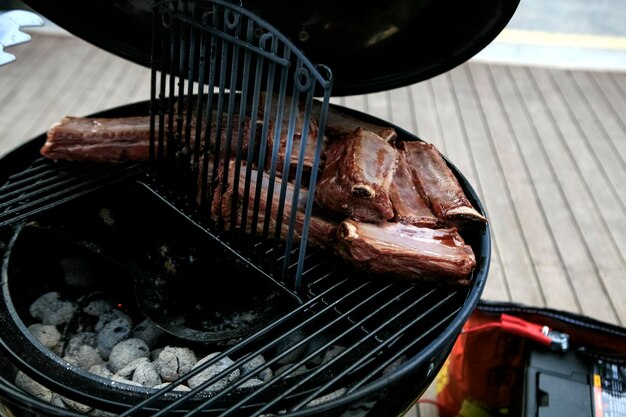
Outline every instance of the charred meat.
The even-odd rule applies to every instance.
[[[419,141],[401,141],[398,146],[405,151],[407,161],[411,169],[420,192],[429,204],[436,216],[449,222],[461,225],[465,222],[486,222],[485,218],[475,209],[467,198],[457,179],[438,150],[434,145]]]
[[[376,134],[362,128],[357,128],[354,132],[343,139],[330,144],[325,154],[325,164],[315,189],[315,200],[320,207],[331,212],[347,216],[355,220],[369,222],[379,222],[394,218],[393,206],[389,194],[398,155],[397,150],[386,141]]]
[[[458,284],[468,284],[470,275],[476,264],[474,253],[455,229],[433,229],[395,223],[371,224],[344,220],[339,226],[335,250],[341,257],[360,268],[372,273],[389,274],[406,279],[423,279]]]
[[[404,152],[399,152],[397,165],[390,189],[390,199],[393,205],[395,215],[393,221],[423,227],[438,227],[441,222],[434,214],[430,207],[419,191],[413,177],[413,174],[406,160]]]

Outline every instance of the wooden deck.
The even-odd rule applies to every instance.
[[[476,190],[486,208],[493,234],[493,248],[491,268],[483,298],[549,307],[579,313],[610,323],[626,325],[626,73],[574,71],[470,62],[431,80],[399,89],[369,95],[334,98],[335,102],[388,120],[435,144],[464,174]],[[149,99],[149,73],[147,69],[114,56],[78,39],[66,36],[35,35],[30,43],[11,48],[18,60],[0,68],[0,155],[46,130],[53,123],[66,115],[80,116],[124,104]]]

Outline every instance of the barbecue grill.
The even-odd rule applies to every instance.
[[[150,161],[107,164],[51,161],[38,156],[46,135],[39,136],[4,157],[0,170],[0,219],[3,259],[0,313],[0,397],[5,408],[18,415],[84,415],[86,411],[69,411],[23,391],[14,382],[19,371],[54,392],[97,411],[122,415],[301,416],[397,416],[410,407],[432,381],[479,298],[487,278],[490,255],[490,237],[488,224],[466,230],[463,236],[476,255],[477,264],[468,287],[451,287],[423,281],[401,281],[369,276],[329,255],[327,250],[306,244],[311,211],[305,213],[301,230],[292,221],[284,235],[259,206],[261,191],[242,202],[249,205],[251,234],[227,229],[236,222],[236,210],[218,221],[208,216],[215,189],[226,186],[230,156],[249,163],[234,177],[261,184],[260,171],[269,172],[281,209],[290,209],[276,171],[292,174],[296,185],[314,189],[321,149],[317,145],[310,173],[305,172],[304,153],[308,139],[320,144],[329,107],[374,125],[394,127],[402,140],[422,140],[409,132],[366,114],[328,103],[331,96],[374,92],[426,79],[464,62],[492,40],[513,14],[518,1],[489,1],[478,6],[459,1],[437,2],[396,1],[384,6],[362,8],[351,4],[265,5],[257,1],[238,5],[218,0],[193,2],[179,1],[118,3],[28,2],[33,8],[74,33],[121,56],[152,68],[151,97],[145,101],[103,111],[92,117],[150,116]],[[134,386],[86,372],[50,351],[31,334],[29,307],[41,294],[52,291],[75,297],[81,306],[106,293],[120,310],[137,321],[148,318],[165,331],[165,344],[185,343],[203,354],[221,352],[196,370],[159,389]],[[231,361],[190,392],[176,391],[177,386],[226,358]],[[99,271],[86,280],[72,283],[58,266],[68,258],[81,258],[78,270]],[[217,384],[261,354],[264,360],[258,368],[237,378],[221,391],[207,393],[206,388]],[[480,201],[462,173],[447,161],[473,206],[484,215]],[[289,156],[279,163],[277,147],[268,147],[268,141],[280,139],[283,133],[296,161],[291,168]],[[185,272],[172,279],[163,279],[162,247],[172,248],[167,258]],[[259,315],[225,329],[223,322],[246,312],[251,304]],[[248,148],[244,148],[242,115],[265,123],[251,124]],[[259,386],[245,383],[269,368],[275,376]],[[79,328],[89,318],[78,312],[67,327]],[[207,285],[216,295],[209,300],[194,298]],[[285,123],[270,130],[268,113]],[[226,281],[211,271],[217,269],[233,271]],[[103,209],[116,215],[113,226],[103,219]],[[318,358],[332,349],[339,352],[322,362]],[[319,131],[307,132],[313,119],[319,122]],[[270,156],[256,153],[255,142],[261,150],[272,149]],[[252,171],[252,159],[267,167]],[[29,260],[33,253],[41,254],[40,263]],[[305,117],[299,126],[295,116],[300,110]],[[242,215],[242,232],[249,216]]]

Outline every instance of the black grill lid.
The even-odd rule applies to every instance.
[[[396,88],[421,81],[445,72],[466,61],[489,44],[506,25],[516,10],[519,0],[390,0],[374,2],[365,2],[353,0],[320,0],[305,2],[285,0],[241,0],[241,5],[266,20],[293,41],[312,62],[328,65],[334,73],[333,94],[338,96],[368,93]],[[151,8],[154,0],[25,0],[29,6],[68,31],[103,49],[145,66],[149,66],[151,45]]]

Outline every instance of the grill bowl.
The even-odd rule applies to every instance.
[[[490,258],[490,236],[488,224],[470,231],[463,236],[475,251],[477,262],[472,283],[469,287],[448,291],[428,284],[418,284],[411,290],[416,294],[432,292],[445,301],[444,318],[437,316],[437,326],[425,335],[410,327],[391,343],[386,344],[382,354],[390,350],[394,352],[398,345],[410,345],[416,340],[415,347],[407,349],[406,361],[382,376],[368,376],[367,372],[355,373],[356,387],[338,398],[285,414],[292,416],[339,416],[349,409],[357,416],[396,416],[409,407],[424,391],[432,381],[448,355],[461,328],[477,304],[486,281]],[[0,308],[0,343],[2,354],[0,372],[0,397],[3,403],[17,415],[28,412],[43,415],[81,415],[57,408],[24,393],[13,385],[13,378],[19,368],[53,389],[73,398],[106,409],[120,411],[146,398],[153,391],[128,385],[115,384],[69,365],[32,339],[18,310],[24,310],[23,299],[18,299],[11,293],[9,284],[11,277],[7,276],[7,254],[5,254],[2,279],[3,299]],[[42,134],[5,156],[0,167],[0,183],[12,176],[26,170],[39,158],[38,152],[46,137]],[[117,117],[148,114],[149,102],[139,102],[97,113],[92,117]],[[344,112],[372,123],[394,127],[401,138],[418,140],[415,136],[404,130],[387,122],[350,109],[340,108]],[[450,164],[467,196],[478,211],[484,214],[484,210],[472,187],[454,165]],[[292,384],[287,382],[266,393],[259,401],[269,401]],[[4,226],[0,232],[6,244],[13,234],[13,226]],[[149,415],[168,402],[166,397],[156,407],[145,410],[144,414]],[[312,378],[313,385],[323,383],[327,377],[322,375]],[[360,277],[352,277],[360,283],[368,280]],[[238,415],[245,415],[247,409],[243,407]],[[205,414],[217,415],[214,409]],[[64,210],[62,205],[54,210]],[[365,332],[360,338],[369,337]],[[430,325],[426,319],[423,325]]]

